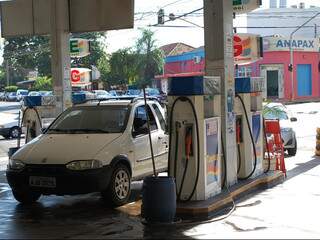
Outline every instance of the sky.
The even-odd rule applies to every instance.
[[[163,8],[167,16],[172,13],[178,16],[184,13],[187,13],[196,9],[203,7],[203,0],[135,0],[135,18],[134,29],[127,30],[107,31],[107,52],[111,53],[121,48],[134,46],[140,32],[139,28],[148,28],[149,26],[157,23],[157,16],[156,12],[161,8]],[[198,47],[204,45],[203,28],[199,27],[180,20],[175,20],[177,21],[165,23],[166,26],[174,25],[174,27],[150,27],[151,30],[155,32],[155,37],[157,40],[157,45],[160,46],[171,43],[178,42],[182,42],[190,45],[194,47]],[[297,5],[301,2],[305,3],[307,8],[311,5],[320,6],[320,0],[287,0],[288,6]],[[185,19],[203,27],[203,18],[202,11],[200,11]],[[243,16],[235,19],[234,25],[241,26],[245,25],[245,19]],[[269,0],[263,0],[261,8],[269,8]]]

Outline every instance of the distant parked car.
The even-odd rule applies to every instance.
[[[87,100],[88,99],[95,99],[96,97],[94,93],[92,92],[87,91],[83,90],[75,92],[78,93],[86,94],[85,95]]]
[[[35,91],[30,91],[28,94],[28,96],[41,96],[41,94],[39,92]]]
[[[166,100],[166,96],[165,94],[160,92],[157,88],[147,88],[145,89],[146,95],[146,96],[150,97],[154,97],[157,98],[160,102],[164,102]],[[143,96],[143,92],[142,90],[140,96]]]
[[[7,139],[11,137],[12,138],[18,138],[21,133],[21,129],[19,126],[19,118],[17,114],[1,113],[0,114],[0,135]]]
[[[4,101],[5,99],[5,92],[0,92],[0,101]]]
[[[109,93],[111,96],[119,96],[118,92],[115,90],[110,90]]]
[[[17,102],[18,101],[24,100],[22,99],[26,96],[28,96],[29,91],[24,89],[18,89],[16,93]]]
[[[112,95],[108,92],[104,90],[94,90],[93,93],[94,93],[96,98],[98,99],[102,99],[111,97]]]
[[[283,140],[284,149],[287,150],[289,155],[291,156],[295,156],[297,151],[297,143],[296,134],[292,126],[292,122],[296,122],[297,120],[289,110],[289,109],[285,107],[286,106],[281,103],[269,103],[264,106],[264,118],[267,119],[279,119],[279,120],[281,131],[282,140]]]
[[[18,101],[16,92],[12,92],[8,93],[8,95],[6,97],[6,101]]]
[[[137,96],[137,97],[141,94],[141,90],[137,89],[128,89],[125,95],[132,96]]]

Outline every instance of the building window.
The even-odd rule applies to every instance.
[[[241,66],[239,66],[235,73],[236,77],[251,77],[252,75],[252,67],[250,66],[245,67]]]

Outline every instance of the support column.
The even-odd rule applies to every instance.
[[[204,0],[204,10],[205,54],[205,70],[207,76],[221,76],[221,118],[222,134],[226,161],[227,179],[228,186],[235,184],[237,181],[237,163],[235,125],[235,117],[233,107],[235,94],[234,93],[234,73],[233,28],[233,8],[231,0]]]
[[[69,18],[68,1],[64,0],[51,0],[51,49],[52,53],[51,64],[52,68],[53,84],[54,94],[56,97],[56,114],[60,113],[64,110],[72,105],[71,96],[71,88],[70,73],[71,63],[69,45],[70,36],[69,29]]]

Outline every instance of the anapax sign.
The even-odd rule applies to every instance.
[[[263,45],[264,51],[268,52],[271,51],[289,51],[290,47],[295,51],[316,52],[320,51],[319,50],[319,40],[317,39],[311,39],[303,38],[293,39],[291,40],[287,38],[275,37],[267,37],[263,39]]]
[[[235,64],[248,64],[257,61],[262,57],[261,46],[261,39],[259,36],[251,34],[237,34],[235,35],[234,36],[234,58]]]
[[[72,86],[81,85],[89,84],[90,82],[90,71],[92,70],[85,68],[71,68],[71,80]]]

